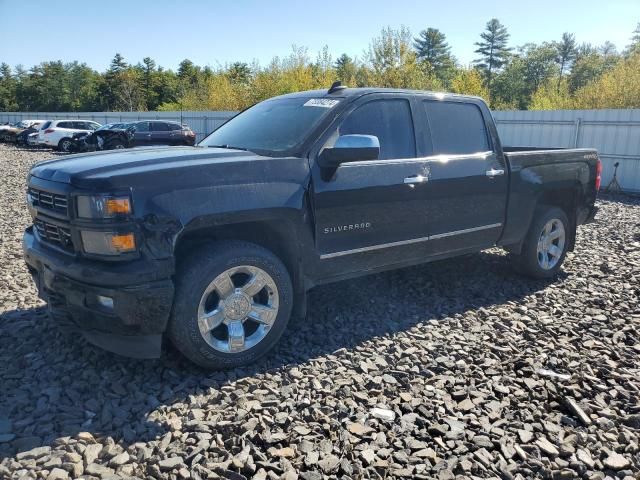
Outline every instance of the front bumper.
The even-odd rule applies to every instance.
[[[162,334],[166,328],[173,301],[174,287],[170,277],[158,278],[158,273],[167,271],[166,266],[147,261],[137,261],[111,265],[103,262],[80,260],[40,244],[30,227],[25,232],[23,239],[24,258],[38,289],[39,296],[47,302],[53,318],[63,321],[71,321],[89,341],[107,350],[123,355],[141,358],[156,358],[160,356]],[[112,298],[113,308],[107,307],[99,302],[99,296]]]

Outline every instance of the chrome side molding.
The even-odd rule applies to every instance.
[[[419,243],[431,240],[435,240],[452,236],[470,233],[483,230],[501,227],[503,223],[496,223],[494,224],[486,225],[455,231],[438,234],[429,236],[394,242],[380,244],[348,250],[329,253],[320,255],[320,260],[328,259],[348,255],[367,252],[382,249]]]

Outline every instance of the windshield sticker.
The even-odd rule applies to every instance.
[[[331,99],[311,99],[304,103],[304,106],[330,108],[334,107],[335,105],[339,103],[339,100]]]

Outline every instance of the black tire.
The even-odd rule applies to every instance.
[[[61,152],[65,153],[69,153],[73,144],[73,140],[69,138],[64,138],[59,141],[57,149]]]
[[[293,289],[289,273],[283,263],[272,253],[263,247],[243,241],[221,241],[208,244],[192,252],[179,266],[176,278],[176,289],[174,303],[168,329],[168,336],[177,349],[189,359],[198,365],[208,369],[223,369],[232,368],[252,363],[272,349],[284,332],[291,315],[293,304]],[[277,286],[279,307],[277,314],[267,334],[254,346],[238,353],[225,353],[217,350],[207,343],[200,332],[198,321],[198,308],[207,288],[216,277],[229,269],[244,265],[256,267],[269,274]]]
[[[103,149],[104,150],[122,149],[126,148],[125,144],[124,143],[121,139],[117,138],[111,138],[104,142]]]
[[[570,237],[570,227],[568,218],[565,212],[561,209],[557,207],[547,206],[542,206],[537,211],[525,238],[520,254],[513,255],[514,265],[517,271],[525,275],[536,278],[552,278],[556,276],[562,265],[566,256]],[[541,265],[542,259],[545,254],[538,252],[538,242],[546,225],[551,221],[561,222],[564,229],[564,240],[562,243],[561,253],[555,263],[547,269]]]

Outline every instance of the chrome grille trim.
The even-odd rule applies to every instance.
[[[66,195],[57,193],[49,192],[31,187],[29,187],[28,192],[33,206],[63,214],[67,217],[69,215],[68,208],[68,200]]]

